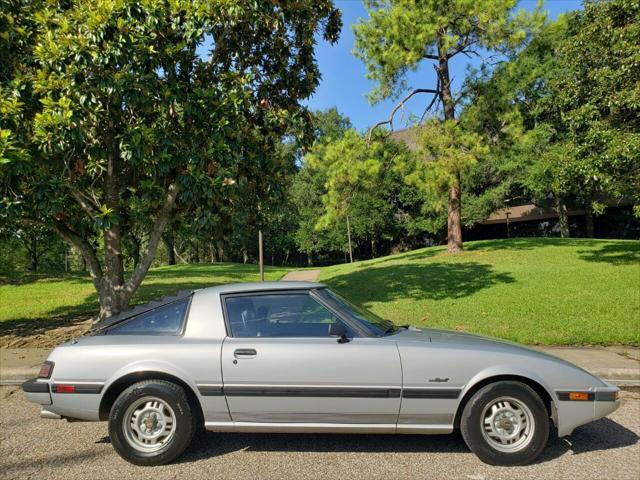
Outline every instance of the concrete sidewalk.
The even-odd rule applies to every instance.
[[[605,380],[626,387],[640,387],[640,348],[617,346],[610,347],[533,347],[535,348],[567,360],[579,366]],[[0,349],[0,384],[7,385],[18,384],[25,380],[36,376],[42,363],[50,353],[50,349],[24,348],[15,349]]]
[[[312,270],[299,270],[290,272],[286,274],[282,277],[280,281],[304,281],[313,282],[317,281],[320,273],[320,269],[314,269]]]

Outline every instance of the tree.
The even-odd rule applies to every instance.
[[[575,203],[585,208],[587,236],[593,236],[593,216],[604,209],[603,200],[626,195],[638,199],[640,145],[638,104],[640,71],[634,46],[640,41],[638,2],[613,1],[588,2],[583,10],[572,12],[545,27],[521,53],[491,72],[483,71],[471,78],[466,86],[471,98],[462,113],[463,120],[468,127],[490,139],[491,161],[477,165],[467,198],[473,198],[477,210],[471,220],[478,220],[493,209],[501,207],[508,198],[528,198],[546,205],[551,200],[560,220],[560,232],[563,237],[569,236],[567,202]]]
[[[447,194],[452,184],[459,183],[469,172],[482,156],[489,152],[480,135],[466,129],[453,120],[441,122],[435,119],[431,119],[425,123],[422,129],[418,144],[420,149],[419,154],[406,157],[409,162],[402,167],[407,171],[406,178],[407,182],[419,188],[429,200],[427,204],[436,214],[445,210],[447,211],[447,238],[456,237],[457,233],[453,230],[460,219],[455,217],[455,212],[461,209],[455,198]]]
[[[409,87],[406,77],[407,72],[414,70],[424,61],[435,62],[436,81],[433,88],[418,88],[409,92],[392,112],[388,120],[380,122],[372,127],[388,124],[392,127],[395,113],[413,96],[420,93],[432,93],[432,98],[424,113],[441,102],[444,120],[451,122],[456,119],[456,111],[460,98],[452,91],[449,64],[452,59],[459,55],[476,56],[485,62],[483,55],[486,51],[506,53],[521,45],[527,40],[534,28],[542,22],[544,17],[538,9],[531,15],[521,10],[513,14],[517,0],[458,0],[446,2],[431,0],[420,2],[413,0],[366,0],[370,18],[356,25],[356,55],[365,62],[368,72],[367,76],[378,83],[369,98],[374,103],[389,97],[396,97]],[[462,251],[461,208],[461,171],[452,170],[448,175],[448,252]],[[454,168],[459,162],[448,162]]]
[[[605,207],[599,200],[605,197],[619,197],[625,194],[634,198],[636,215],[640,217],[640,114],[640,58],[638,52],[640,41],[640,3],[632,0],[585,1],[584,10],[574,12],[569,16],[566,35],[558,49],[558,72],[550,80],[553,103],[549,108],[556,108],[566,133],[566,138],[571,144],[575,161],[570,165],[573,181],[573,192],[586,209],[588,235],[593,236],[593,213],[600,213]]]
[[[464,190],[466,201],[464,222],[469,226],[485,219],[494,211],[511,203],[525,200],[548,204],[547,196],[552,195],[554,204],[559,215],[566,214],[566,201],[571,192],[568,187],[566,175],[562,182],[553,177],[560,172],[560,164],[554,160],[566,159],[556,147],[552,153],[547,150],[562,137],[564,129],[556,109],[550,108],[555,104],[550,86],[551,78],[560,75],[557,65],[557,51],[566,31],[566,16],[561,16],[557,21],[546,25],[524,49],[511,59],[490,70],[485,67],[471,73],[465,83],[467,101],[460,115],[461,124],[469,131],[474,132],[484,138],[489,151],[482,159],[470,168]]]
[[[243,174],[250,159],[243,147],[247,138],[258,138],[263,147],[279,143],[284,136],[309,137],[309,115],[300,102],[312,94],[320,78],[314,55],[315,35],[320,32],[327,41],[336,41],[341,26],[340,14],[328,0],[306,4],[279,2],[214,2],[202,0],[150,1],[78,0],[74,2],[45,3],[35,12],[24,8],[19,14],[31,14],[32,45],[22,50],[0,49],[14,67],[3,79],[2,91],[11,93],[2,103],[13,108],[3,108],[0,128],[29,155],[3,155],[3,205],[13,216],[41,216],[84,256],[100,300],[100,317],[123,310],[146,275],[171,213],[212,204]],[[151,223],[138,264],[127,278],[123,260],[123,239],[134,219],[129,208],[136,203]],[[27,101],[33,93],[39,99],[34,113],[21,108],[35,105]],[[209,50],[207,59],[198,53],[203,49]]]
[[[370,150],[364,140],[352,129],[345,132],[343,137],[324,148],[319,153],[311,152],[305,158],[306,162],[313,168],[326,170],[326,193],[323,197],[323,202],[326,209],[318,221],[316,228],[323,228],[335,222],[344,222],[346,228],[349,258],[353,263],[353,251],[350,220],[353,209],[352,204],[357,193],[363,190],[371,188],[373,178],[377,176],[380,166],[374,157],[379,145],[375,143]]]
[[[319,151],[313,150],[304,158],[309,166],[324,173],[325,183],[325,194],[321,197],[324,209],[316,225],[316,229],[325,229],[342,224],[347,234],[347,244],[350,261],[353,261],[353,245],[364,240],[370,243],[372,256],[376,254],[376,243],[384,232],[388,234],[392,227],[397,202],[392,197],[398,193],[388,181],[392,177],[396,184],[401,184],[392,172],[396,164],[406,163],[405,157],[410,155],[405,145],[382,137],[374,138],[372,142],[368,142],[354,130],[350,129],[344,132],[343,136]]]

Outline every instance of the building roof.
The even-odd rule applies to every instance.
[[[419,133],[419,129],[416,125],[411,127],[407,128],[390,132],[389,137],[394,140],[404,142],[410,150],[414,151],[418,149]]]
[[[540,207],[533,204],[524,204],[526,205],[511,206],[492,212],[486,220],[479,222],[481,224],[500,224],[510,222],[528,221],[535,220],[553,219],[558,218],[558,214],[553,208],[547,207]],[[584,215],[584,210],[579,210],[569,209],[567,213],[569,216],[580,215]]]

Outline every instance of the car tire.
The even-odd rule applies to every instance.
[[[173,383],[162,380],[146,380],[131,385],[120,394],[112,406],[109,417],[109,433],[113,447],[122,458],[135,465],[147,466],[160,465],[171,462],[181,455],[191,442],[196,428],[195,417],[186,394],[183,388]]]
[[[524,383],[513,381],[505,381],[489,384],[482,388],[471,397],[465,406],[460,421],[461,433],[468,447],[485,463],[492,465],[506,466],[523,465],[530,463],[538,457],[547,445],[550,425],[548,412],[540,396],[530,387]]]

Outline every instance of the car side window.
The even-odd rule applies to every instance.
[[[133,318],[108,329],[105,333],[108,335],[165,335],[178,334],[181,330],[190,299],[186,298],[141,314]]]
[[[330,324],[338,322],[344,323],[308,293],[284,293],[274,294],[231,296],[225,299],[226,312],[232,337],[252,338],[259,337],[328,337]],[[349,336],[355,336],[353,331],[345,324]]]

